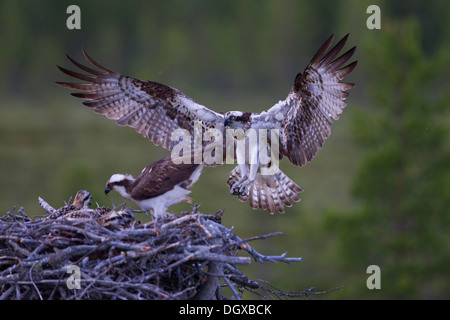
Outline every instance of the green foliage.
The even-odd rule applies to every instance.
[[[440,117],[448,105],[448,94],[438,82],[448,69],[450,57],[448,48],[443,48],[433,56],[427,57],[420,47],[420,31],[414,19],[385,25],[383,32],[372,38],[365,39],[362,49],[366,51],[370,63],[365,64],[371,76],[370,90],[373,97],[373,106],[371,112],[360,111],[353,116],[353,131],[357,141],[366,150],[352,187],[352,192],[362,206],[346,218],[332,214],[327,223],[339,232],[339,251],[343,256],[344,265],[349,269],[362,265],[378,264],[382,271],[382,293],[384,298],[411,298],[440,297],[439,292],[450,290],[448,272],[450,255],[449,236],[450,232],[448,210],[450,206],[449,188],[450,184],[450,152],[446,147],[448,143],[449,127],[440,122]]]

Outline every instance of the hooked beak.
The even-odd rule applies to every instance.
[[[107,194],[108,196],[108,193],[113,189],[111,187],[107,186],[104,191],[106,196]]]
[[[228,127],[232,122],[232,120],[231,120],[228,118],[224,120],[224,127]]]

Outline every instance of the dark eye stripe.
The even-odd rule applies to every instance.
[[[124,181],[118,181],[113,183],[109,183],[112,185],[119,186],[124,186],[128,184],[129,182],[126,180],[122,180]]]

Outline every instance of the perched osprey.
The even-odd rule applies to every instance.
[[[152,217],[155,219],[162,217],[170,206],[183,202],[191,203],[191,199],[187,196],[191,191],[188,189],[199,179],[204,165],[194,164],[174,164],[171,157],[166,157],[151,164],[144,168],[140,175],[136,178],[129,174],[113,174],[106,184],[105,194],[107,194],[112,190],[117,191],[121,196],[134,202],[145,211],[151,211]]]
[[[132,127],[155,144],[170,150],[179,142],[171,139],[172,133],[179,128],[187,131],[194,140],[199,125],[202,133],[213,129],[226,136],[227,129],[242,130],[244,134],[232,136],[233,142],[245,141],[246,148],[237,150],[233,157],[238,158],[238,166],[231,172],[228,184],[232,195],[238,195],[241,201],[248,201],[253,209],[263,209],[273,214],[275,209],[284,213],[284,206],[292,206],[292,202],[300,201],[298,194],[302,189],[284,174],[273,160],[263,164],[255,155],[261,152],[274,153],[274,158],[279,159],[286,157],[296,166],[303,166],[313,158],[331,132],[332,119],[337,120],[346,105],[345,99],[350,95],[345,91],[352,88],[355,84],[339,82],[355,68],[357,61],[344,65],[354,54],[355,46],[337,58],[347,40],[348,34],[327,52],[334,39],[332,34],[314,56],[302,74],[297,74],[293,86],[286,99],[278,102],[267,111],[256,113],[233,111],[224,114],[209,109],[193,100],[179,90],[156,82],[140,80],[119,74],[105,68],[96,62],[83,51],[84,56],[96,69],[89,68],[67,56],[73,64],[89,74],[79,73],[58,67],[63,73],[88,83],[76,83],[56,82],[61,86],[81,91],[71,95],[88,100],[82,103],[116,122],[120,125]],[[266,130],[268,142],[278,142],[278,149],[255,143],[249,143],[248,132]],[[122,182],[124,176],[115,176]]]

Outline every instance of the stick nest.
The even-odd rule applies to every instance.
[[[198,206],[194,206],[191,212],[185,212],[178,216],[172,215],[144,224],[128,217],[134,213],[130,208],[111,209],[103,207],[95,209],[79,208],[77,214],[58,216],[55,212],[43,218],[30,218],[21,207],[16,214],[13,209],[0,218],[0,299],[184,299],[208,299],[241,298],[246,290],[265,298],[300,296],[307,292],[287,293],[266,286],[264,281],[252,281],[236,267],[251,263],[251,257],[258,262],[299,262],[302,258],[288,258],[283,254],[279,256],[267,256],[260,254],[247,243],[251,240],[264,239],[281,233],[275,233],[243,240],[222,224],[222,211],[212,215],[198,213]],[[127,220],[116,219],[124,215]],[[113,215],[115,219],[104,219]],[[246,254],[238,256],[240,251]]]

